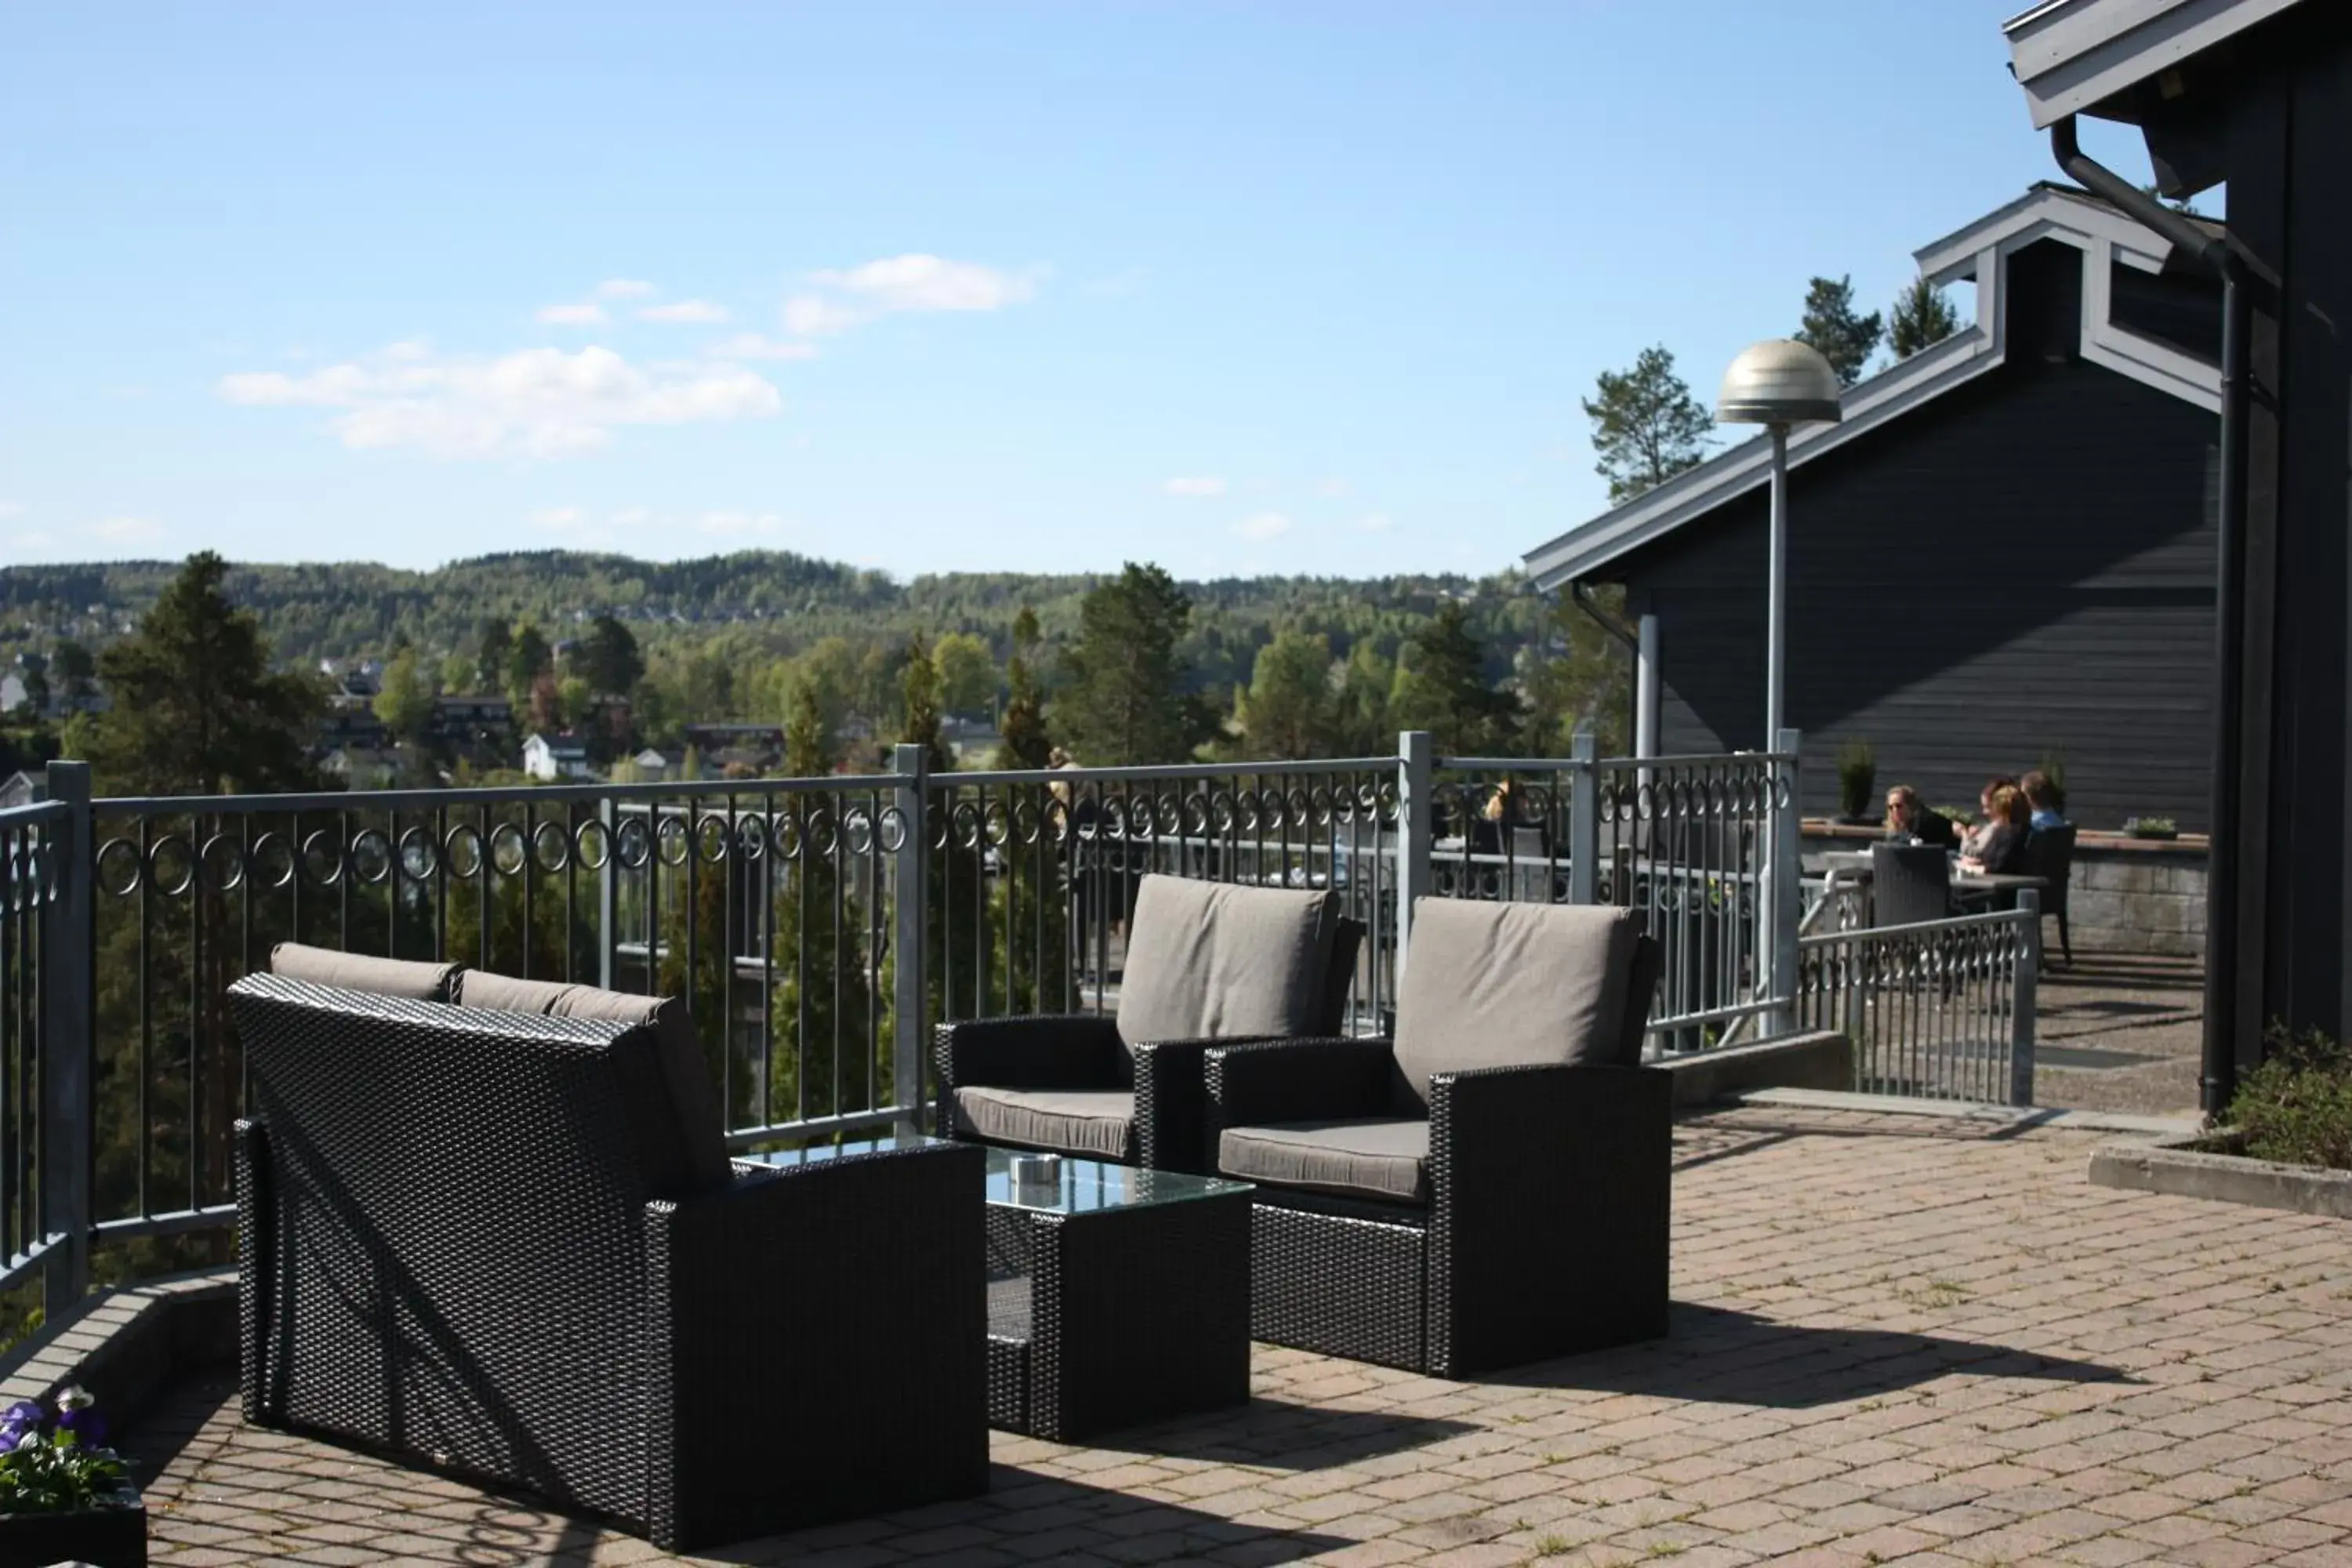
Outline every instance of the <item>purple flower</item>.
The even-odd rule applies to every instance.
[[[93,1408],[84,1405],[63,1409],[56,1424],[61,1432],[71,1434],[78,1443],[84,1447],[97,1447],[102,1446],[106,1431],[104,1420]]]
[[[20,1401],[0,1413],[0,1433],[5,1433],[11,1440],[10,1447],[26,1436],[38,1431],[45,1423],[47,1414],[39,1404],[30,1401]]]

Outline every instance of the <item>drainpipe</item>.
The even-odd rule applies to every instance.
[[[2244,521],[2246,502],[2252,299],[2246,268],[2231,246],[2157,201],[2081,151],[2073,115],[2052,126],[2052,147],[2058,164],[2084,188],[2110,202],[2218,274],[2223,283],[2222,390],[2219,440],[2220,482],[2217,512],[2217,643],[2202,1047],[2201,1106],[2210,1117],[2224,1110],[2233,1091],[2236,1073],[2234,977],[2238,965],[2240,858],[2237,839],[2242,758]]]
[[[1568,584],[1570,595],[1576,605],[1609,635],[1624,645],[1633,657],[1634,689],[1630,702],[1636,732],[1635,754],[1647,755],[1640,743],[1645,718],[1641,704],[1643,665],[1642,638],[1635,631],[1597,600],[1587,583],[1580,579]]]

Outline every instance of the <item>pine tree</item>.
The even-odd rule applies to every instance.
[[[1037,618],[1032,609],[1024,605],[1014,618],[1012,652],[1007,666],[1008,696],[1001,728],[1000,765],[1016,768],[1043,769],[1050,763],[1052,745],[1043,710],[1043,700],[1034,671],[1039,637]]]
[[[477,672],[477,689],[487,694],[494,694],[506,689],[508,682],[508,667],[512,652],[512,632],[504,619],[488,619],[482,623],[478,635]]]
[[[306,756],[312,729],[325,707],[324,694],[312,680],[271,671],[269,647],[253,614],[232,605],[222,588],[227,564],[215,552],[193,554],[133,633],[106,648],[97,664],[112,702],[93,726],[89,752],[101,794],[136,795],[247,793],[307,788],[316,784]]]
[[[646,664],[635,637],[624,624],[608,613],[596,616],[588,636],[580,642],[572,658],[572,668],[594,693],[625,696],[633,690],[645,675]]]
[[[520,705],[528,700],[541,678],[551,673],[552,649],[545,637],[535,625],[526,622],[515,635],[508,653],[503,684],[511,700]]]
[[[419,667],[418,658],[413,647],[402,649],[385,668],[380,690],[372,706],[376,716],[397,741],[413,743],[420,738],[432,713],[433,694]]]
[[[1829,361],[1843,386],[1851,386],[1860,378],[1884,333],[1883,318],[1876,312],[1863,317],[1855,312],[1850,275],[1834,280],[1818,276],[1810,280],[1797,340],[1816,349]]]
[[[1564,756],[1578,726],[1590,722],[1601,755],[1623,755],[1630,724],[1627,662],[1622,646],[1563,592],[1549,600],[1537,635],[1528,645],[1523,681],[1528,700],[1524,734],[1526,754],[1537,757]],[[1596,591],[1604,608],[1615,614],[1622,608],[1622,586],[1606,585]]]
[[[771,1012],[770,1119],[780,1120],[865,1108],[876,1006],[862,936],[867,923],[857,901],[841,882],[839,800],[817,793],[793,793],[780,804],[796,847],[773,889],[775,986]],[[814,682],[803,676],[787,692],[784,767],[793,777],[829,777],[836,763],[833,734]],[[877,1064],[877,1081],[887,1085],[887,1067]]]
[[[1192,601],[1165,571],[1155,565],[1129,563],[1118,578],[1088,591],[1080,605],[1080,637],[1064,655],[1065,687],[1056,705],[1056,718],[1072,752],[1089,765],[1121,765],[1187,761],[1201,733],[1200,714],[1184,692],[1189,670],[1177,649],[1190,624]]]
[[[1337,716],[1328,638],[1287,628],[1257,651],[1250,685],[1241,692],[1236,707],[1245,748],[1251,757],[1296,761],[1330,754]]]
[[[1414,634],[1409,645],[1410,661],[1400,679],[1397,707],[1400,727],[1432,731],[1438,753],[1444,755],[1499,755],[1513,748],[1522,706],[1517,695],[1497,689],[1486,679],[1484,651],[1459,601],[1449,600]]]
[[[1956,333],[1961,326],[1958,315],[1939,289],[1921,274],[1898,295],[1891,310],[1887,343],[1897,361],[1904,360]]]
[[[1591,422],[1597,472],[1608,480],[1610,502],[1617,505],[1646,491],[1701,462],[1713,426],[1712,419],[1675,371],[1673,356],[1662,344],[1643,350],[1631,370],[1600,374],[1595,398],[1583,400],[1582,408]]]

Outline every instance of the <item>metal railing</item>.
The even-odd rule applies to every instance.
[[[2021,893],[2014,910],[1908,925],[1821,932],[1800,938],[1795,1011],[1801,1027],[1843,1032],[1853,1047],[1855,1089],[1865,1093],[2021,1106],[2033,1103],[2035,991],[2041,959],[2039,901],[2031,890]]]
[[[52,764],[47,802],[0,815],[0,1204],[1,1288],[42,1275],[54,1302],[79,1294],[93,1243],[225,1229],[232,1216],[229,1136],[245,1101],[245,1066],[223,995],[284,941],[688,998],[736,1148],[774,1146],[924,1118],[929,1026],[939,1019],[1117,1008],[1131,900],[1144,874],[1333,890],[1367,931],[1350,995],[1349,1028],[1379,1029],[1409,953],[1414,899],[1433,895],[1639,907],[1664,948],[1665,972],[1652,1014],[1654,1050],[1686,1050],[1827,1018],[1824,1007],[1902,970],[1887,953],[1808,954],[1800,986],[1793,731],[1770,754],[1600,760],[1583,738],[1565,760],[1436,758],[1428,735],[1410,732],[1393,758],[932,774],[921,747],[898,747],[887,773],[826,778],[92,800],[85,765]],[[1854,1016],[1883,1031],[1889,1009],[1866,997]]]
[[[1431,890],[1441,896],[1526,902],[1609,903],[1639,910],[1664,950],[1664,971],[1650,1018],[1654,1045],[1666,1053],[1708,1048],[1783,1022],[1794,983],[1795,914],[1779,919],[1772,888],[1796,886],[1799,735],[1785,731],[1773,752],[1597,760],[1585,735],[1569,760],[1439,758],[1434,761]]]

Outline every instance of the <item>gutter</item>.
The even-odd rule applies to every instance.
[[[1586,580],[1573,579],[1566,585],[1572,601],[1607,634],[1622,643],[1629,652],[1628,720],[1630,724],[1637,732],[1642,723],[1641,683],[1642,674],[1641,643],[1638,633],[1598,601]]]
[[[2252,302],[2252,281],[2243,260],[2227,240],[2208,233],[2080,151],[2074,116],[2069,115],[2051,127],[2052,152],[2061,168],[2084,188],[2112,203],[2218,275],[2224,286],[2217,527],[2216,664],[2200,1100],[2209,1117],[2225,1109],[2235,1089],[2237,1061],[2235,979],[2240,961],[2240,790],[2242,761],[2243,604]]]

